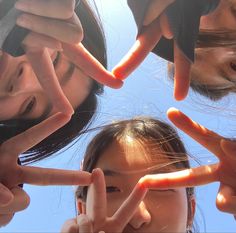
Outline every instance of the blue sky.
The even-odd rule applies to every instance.
[[[138,115],[151,115],[162,119],[166,119],[166,112],[169,107],[175,107],[181,110],[203,125],[225,136],[231,137],[235,135],[236,123],[235,112],[229,111],[231,105],[235,105],[235,100],[229,98],[216,105],[193,93],[190,94],[186,101],[180,103],[173,100],[173,84],[167,79],[166,66],[166,62],[151,54],[140,67],[125,82],[124,87],[120,90],[114,90],[107,88],[104,95],[100,99],[100,107],[95,125]],[[73,192],[73,187],[42,187],[24,186],[31,198],[31,203],[28,209],[16,215],[11,223],[6,227],[0,229],[0,232],[58,232],[66,219],[71,218],[75,216],[75,210]],[[125,0],[96,0],[100,10],[107,37],[109,57],[109,65],[110,69],[114,66],[130,47],[134,41],[136,33],[136,28],[128,8]],[[215,204],[216,195],[219,185],[215,183],[197,189],[197,209],[196,220],[202,232],[236,232],[236,222],[232,216],[228,214],[222,213],[216,209]],[[73,169],[78,169],[86,143],[93,135],[88,135],[65,152],[41,163],[36,165],[49,167],[53,167]],[[192,155],[200,159],[202,164],[208,164],[216,162],[215,157],[180,131],[180,134],[185,143],[188,150]],[[193,166],[196,166],[196,162],[192,161]]]

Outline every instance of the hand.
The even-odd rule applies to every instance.
[[[75,0],[62,0],[58,1],[52,0],[19,0],[16,4],[16,8],[24,12],[17,20],[17,24],[32,31],[25,39],[23,43],[27,56],[32,65],[33,69],[41,84],[54,104],[60,112],[70,115],[73,113],[73,109],[61,89],[48,51],[46,48],[62,51],[64,49],[69,58],[89,76],[101,83],[116,88],[120,88],[122,85],[122,81],[117,79],[100,64],[80,43],[83,38],[83,30],[79,19],[74,11],[75,7]]]
[[[162,187],[188,187],[202,185],[217,181],[220,182],[220,186],[216,202],[217,208],[222,211],[236,215],[236,182],[235,178],[236,174],[236,158],[235,154],[236,148],[236,142],[230,141],[198,124],[176,109],[172,109],[168,111],[168,117],[176,126],[210,151],[215,154],[219,161],[219,163],[211,165],[204,166],[167,174],[153,175],[149,175],[141,179],[141,181],[147,188]]]
[[[7,224],[12,218],[15,212],[25,209],[29,203],[29,196],[17,185],[25,183],[36,185],[89,185],[91,182],[91,174],[86,172],[61,170],[57,169],[49,169],[18,165],[17,161],[19,155],[26,151],[30,148],[34,146],[68,122],[68,116],[58,113],[35,126],[1,144],[0,149],[0,187],[1,191],[0,198],[0,226]]]
[[[146,57],[155,47],[158,43],[162,36],[166,37],[168,39],[174,38],[171,31],[167,16],[165,15],[164,11],[168,6],[174,2],[174,0],[152,0],[147,10],[146,15],[143,22],[143,27],[142,27],[135,43],[128,53],[124,57],[121,61],[113,70],[114,75],[118,78],[123,80],[133,72],[142,62]],[[174,89],[174,95],[177,100],[183,100],[187,96],[190,83],[190,76],[191,62],[187,59],[183,53],[178,47],[176,43],[174,43],[174,53],[175,73],[174,82],[175,80]]]
[[[106,186],[103,172],[99,169],[95,169],[92,173],[92,183],[89,188],[92,189],[88,193],[86,205],[86,214],[91,223],[87,223],[88,229],[91,229],[87,232],[104,232],[121,233],[132,217],[140,203],[144,198],[147,192],[147,191],[142,185],[138,184],[136,186],[128,198],[124,202],[118,210],[111,216],[107,216],[107,210],[106,205],[107,207],[106,194]],[[75,220],[70,220],[64,224],[62,231],[63,233],[74,232],[78,232],[79,226],[78,222],[74,219]],[[74,231],[70,230],[74,228]]]

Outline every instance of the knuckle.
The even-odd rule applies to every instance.
[[[6,226],[6,225],[10,223],[11,219],[12,220],[14,216],[14,214],[11,214],[7,215],[0,215],[0,227]]]
[[[228,208],[228,204],[227,201],[221,201],[217,200],[216,203],[216,205],[217,209],[221,211],[222,212],[227,212]]]
[[[84,36],[83,29],[79,26],[74,26],[73,28],[73,32],[71,34],[70,39],[70,43],[74,44],[78,44],[79,43],[83,40]]]
[[[78,216],[77,221],[78,225],[87,226],[91,224],[91,222],[87,215],[82,214]]]
[[[63,13],[62,17],[65,19],[70,19],[73,15],[75,7],[75,0],[66,0],[65,2],[64,0]]]

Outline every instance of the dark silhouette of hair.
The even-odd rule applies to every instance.
[[[76,109],[74,114],[69,122],[63,127],[34,147],[30,149],[21,156],[21,163],[24,164],[41,160],[48,157],[57,152],[72,142],[79,137],[81,133],[87,129],[93,120],[98,106],[97,99],[97,95],[103,94],[103,86],[93,80],[93,82],[90,93],[81,105]],[[89,50],[92,55],[102,63],[104,67],[107,67],[107,59],[105,38],[101,23],[98,17],[88,4],[86,0],[81,0],[78,5],[77,3],[76,12],[80,19],[84,33],[83,45]],[[44,119],[30,120],[14,119],[0,122],[0,143],[1,143],[14,136],[26,130],[42,121]]]

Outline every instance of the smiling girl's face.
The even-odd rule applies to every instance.
[[[105,176],[107,193],[107,206],[108,216],[112,216],[132,191],[134,187],[142,176],[152,173],[169,172],[177,169],[173,165],[165,166],[161,169],[157,169],[158,167],[169,162],[169,160],[160,150],[153,154],[147,150],[135,140],[128,136],[122,139],[113,141],[113,142],[102,154],[95,166],[103,170]],[[188,205],[186,192],[186,188],[176,188],[178,189],[160,190],[150,190],[145,198],[124,230],[124,232],[185,232],[188,224]],[[88,198],[90,195],[90,191],[88,188]],[[151,167],[151,170],[146,170]]]
[[[45,118],[53,114],[55,110],[41,86],[26,56],[17,57],[13,57],[3,52],[0,59],[0,121],[14,119],[34,119]],[[64,93],[72,105],[75,110],[78,106],[83,102],[90,92],[92,84],[91,79],[86,76],[81,70],[76,67],[61,53],[50,51],[51,56],[58,79]]]

